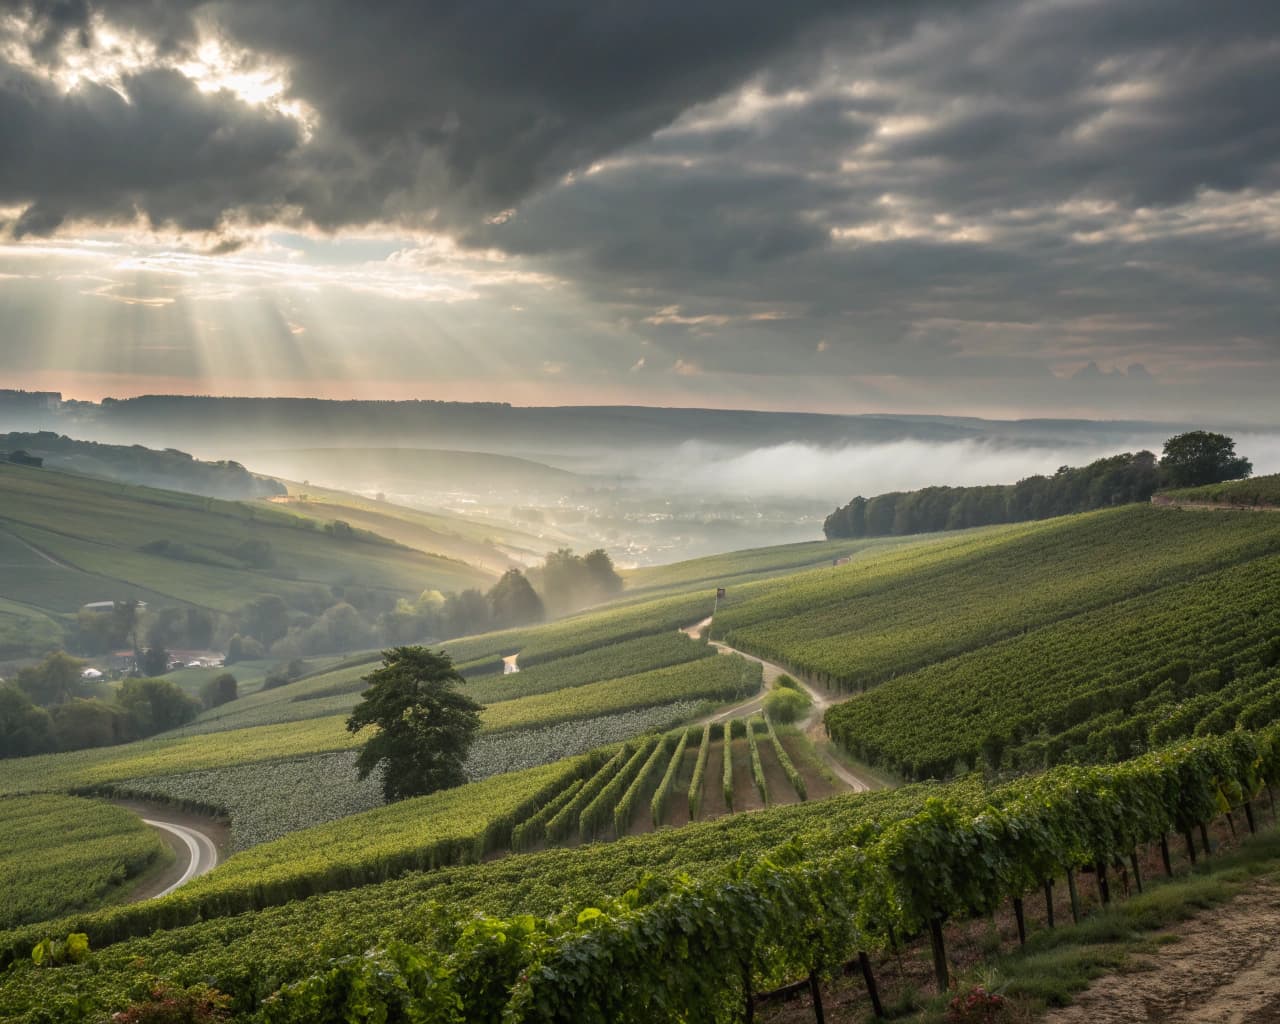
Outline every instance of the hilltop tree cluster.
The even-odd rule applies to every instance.
[[[1233,440],[1220,434],[1196,431],[1169,438],[1159,461],[1151,451],[1118,454],[1080,467],[1061,466],[1053,476],[1035,475],[1013,484],[966,487],[929,487],[914,491],[886,493],[869,498],[859,496],[832,513],[824,522],[824,532],[829,539],[904,535],[1035,520],[1147,500],[1161,487],[1195,485],[1245,477],[1253,470],[1249,461],[1235,455]]]

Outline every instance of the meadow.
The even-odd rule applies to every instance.
[[[1176,503],[1206,503],[1250,507],[1280,507],[1280,473],[1191,488],[1168,489],[1158,492],[1155,500]]]

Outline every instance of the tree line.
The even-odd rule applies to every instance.
[[[1034,475],[1014,484],[961,487],[934,486],[912,491],[883,493],[870,498],[859,496],[825,518],[823,531],[828,539],[907,535],[1036,520],[1130,503],[1148,501],[1158,488],[1192,486],[1245,477],[1253,470],[1250,461],[1235,454],[1233,439],[1220,434],[1194,430],[1166,440],[1160,460],[1149,450],[1110,456],[1081,467],[1062,466],[1052,476]]]

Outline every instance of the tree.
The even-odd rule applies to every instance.
[[[128,713],[134,735],[140,737],[175,728],[192,720],[200,712],[200,703],[189,696],[173,682],[163,679],[135,679],[123,681],[117,696],[118,704]]]
[[[541,621],[545,614],[542,602],[522,572],[517,568],[508,569],[486,596],[491,609],[493,624],[497,629],[518,626]]]
[[[256,639],[266,648],[286,635],[289,627],[289,615],[288,608],[282,598],[277,595],[264,595],[244,607],[241,611],[240,616],[242,625],[241,632]]]
[[[435,653],[423,647],[396,647],[383,653],[383,665],[365,678],[368,687],[345,725],[354,734],[373,724],[379,731],[365,742],[356,762],[361,780],[381,766],[383,791],[388,802],[457,786],[467,781],[463,767],[468,752],[479,731],[481,706],[455,688],[464,681],[445,652]]]
[[[0,684],[0,757],[17,757],[49,752],[57,749],[51,716],[45,709],[37,707],[23,691],[11,684]]]
[[[162,646],[150,646],[142,655],[139,667],[142,674],[149,677],[163,676],[168,670],[169,655],[167,650]]]
[[[52,715],[53,725],[59,749],[65,751],[113,745],[129,739],[130,725],[126,715],[118,706],[94,699],[75,699],[54,709]]]
[[[201,689],[201,698],[206,708],[214,708],[238,699],[238,683],[236,678],[232,673],[224,672],[207,681]]]
[[[46,707],[61,704],[86,692],[81,673],[84,667],[84,663],[60,651],[50,655],[40,664],[21,669],[16,676],[16,683],[35,703]]]
[[[1235,440],[1225,435],[1203,431],[1193,431],[1174,436],[1165,442],[1160,465],[1165,486],[1190,487],[1248,477],[1252,471],[1250,460],[1235,455]]]

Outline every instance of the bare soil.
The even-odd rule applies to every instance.
[[[763,809],[764,803],[754,780],[748,742],[745,736],[733,740],[731,745],[733,760],[733,782],[734,804],[733,809],[736,813]]]
[[[722,795],[723,759],[725,747],[723,742],[712,740],[703,780],[703,795],[698,821],[705,821],[730,813]]]
[[[1073,1005],[1046,1015],[1047,1024],[1126,1024],[1158,1021],[1162,1024],[1260,1024],[1280,1020],[1280,884],[1261,882],[1226,905],[1203,913],[1167,932],[1178,940],[1155,953],[1132,957],[1130,971],[1103,978],[1077,997]]]
[[[800,799],[778,760],[772,744],[767,735],[762,733],[757,739],[763,771],[765,776],[770,806],[777,806],[798,803]]]

